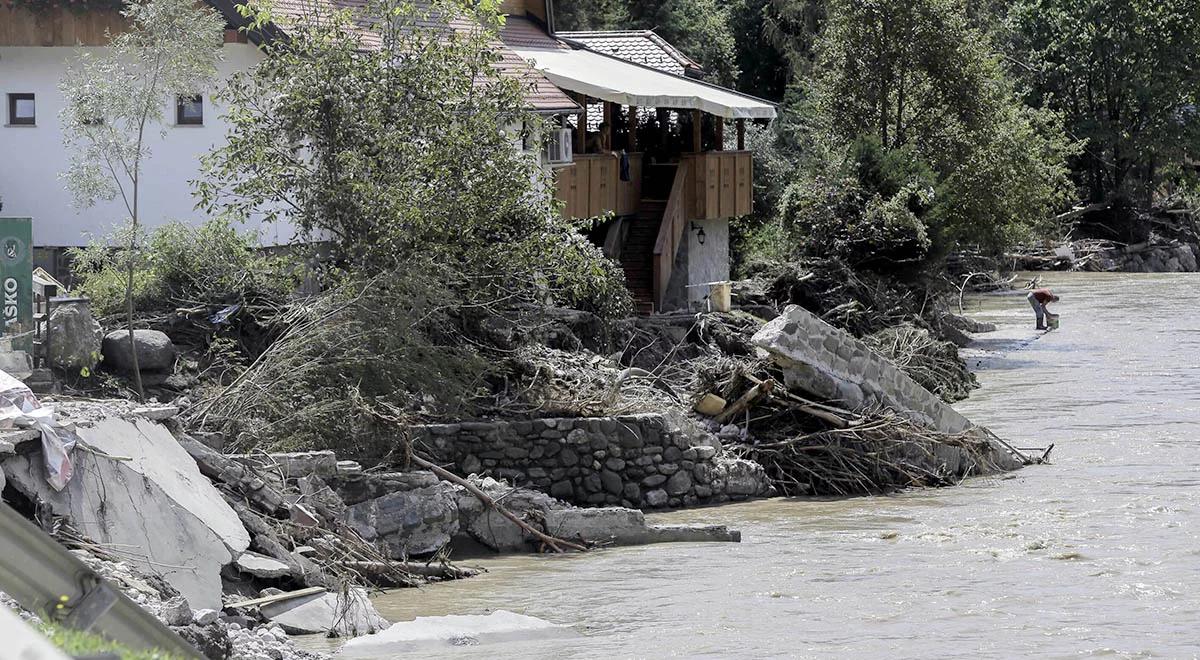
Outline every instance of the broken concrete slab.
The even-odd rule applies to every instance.
[[[291,567],[287,564],[267,556],[250,551],[245,551],[235,561],[235,566],[240,572],[245,573],[261,578],[269,579],[285,577],[291,575]]]
[[[606,508],[574,509],[559,509],[545,512],[545,527],[548,533],[559,538],[614,545],[636,545],[648,542],[649,534],[643,513],[639,510],[616,507]]]
[[[166,428],[152,421],[109,418],[78,429],[82,444],[74,453],[75,475],[61,492],[56,492],[47,484],[40,454],[35,453],[13,456],[3,461],[3,467],[13,486],[30,498],[39,498],[57,515],[66,516],[80,533],[98,542],[115,544],[141,556],[128,556],[125,561],[144,573],[159,575],[181,592],[193,608],[220,609],[222,584],[219,571],[248,547],[251,539],[235,513]]]
[[[346,642],[337,657],[366,658],[395,657],[401,654],[431,649],[574,637],[578,635],[572,628],[540,619],[503,610],[499,610],[487,615],[454,615],[435,617],[419,617],[412,621],[393,624],[387,631],[368,637],[362,637]]]
[[[855,411],[875,407],[889,408],[919,424],[946,434],[959,434],[972,427],[971,422],[855,337],[830,325],[798,305],[790,305],[779,317],[763,326],[752,338],[752,343],[765,351],[783,370],[788,387],[808,393]]]
[[[648,530],[648,538],[647,543],[704,542],[732,542],[736,543],[741,541],[741,532],[737,530],[731,530],[723,525],[651,525]]]
[[[289,634],[304,634],[333,633],[343,636],[354,636],[374,633],[387,629],[391,624],[380,615],[370,600],[365,589],[351,588],[344,593],[320,593],[262,605],[259,610],[263,617],[278,624]]]
[[[333,451],[310,451],[308,452],[293,452],[264,454],[229,454],[229,458],[258,471],[268,471],[278,475],[285,480],[314,475],[324,478],[334,476],[337,472],[337,458]]]

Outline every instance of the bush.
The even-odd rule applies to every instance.
[[[253,233],[240,233],[224,220],[211,220],[197,227],[177,222],[160,227],[146,238],[135,241],[134,303],[140,311],[170,311],[181,305],[226,305],[251,299],[286,300],[300,283],[299,270],[292,259],[264,254]],[[100,316],[119,314],[124,310],[127,278],[126,268],[131,254],[128,247],[113,247],[102,242],[93,242],[89,246],[69,251],[76,280],[75,292],[91,298],[94,311]],[[130,241],[118,235],[110,243],[127,246]],[[129,228],[121,232],[127,237]]]

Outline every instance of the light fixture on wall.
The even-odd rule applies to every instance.
[[[697,238],[699,245],[704,245],[706,239],[706,235],[703,227],[698,226],[693,220],[691,223],[691,229],[697,232]]]

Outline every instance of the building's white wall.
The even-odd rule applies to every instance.
[[[65,101],[57,88],[69,62],[81,49],[54,47],[0,47],[0,112],[7,123],[7,93],[35,92],[38,124],[34,127],[0,126],[0,197],[3,201],[3,215],[34,218],[34,244],[40,246],[73,246],[86,244],[92,237],[103,237],[128,217],[121,201],[101,202],[88,209],[77,209],[58,174],[66,169],[69,158],[63,143],[59,117]],[[220,116],[223,110],[212,101],[209,90],[198,90],[205,96],[204,126],[174,126],[174,100],[163,98],[167,124],[165,137],[160,138],[157,126],[150,135],[152,156],[144,165],[140,191],[140,218],[148,228],[174,220],[198,222],[205,218],[196,209],[189,182],[199,177],[199,158],[225,137],[226,125]],[[220,69],[221,81],[235,71],[248,69],[263,56],[252,44],[225,44]],[[293,231],[287,226],[267,226],[262,229],[262,241],[268,245],[290,243]]]
[[[729,219],[718,220],[696,220],[689,223],[687,230],[687,251],[688,285],[693,285],[730,280]],[[708,287],[700,286],[688,286],[687,291],[689,306],[693,308],[703,307],[705,298],[708,294]],[[705,236],[704,245],[699,244],[699,228],[703,229]]]

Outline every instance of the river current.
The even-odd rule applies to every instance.
[[[389,620],[507,610],[570,626],[573,636],[458,647],[425,648],[406,657],[391,651],[378,657],[466,658],[835,657],[946,658],[1011,657],[1196,657],[1200,650],[1200,277],[1191,275],[1049,275],[1044,282],[1060,294],[1061,329],[1043,336],[1032,331],[1032,312],[1022,295],[990,296],[969,302],[969,313],[1002,326],[970,352],[983,386],[957,408],[1020,446],[1054,445],[1051,465],[1030,467],[1009,475],[971,480],[959,487],[831,501],[777,499],[652,516],[662,522],[720,523],[742,530],[741,544],[672,544],[618,549],[573,556],[516,556],[476,562],[490,571],[479,578],[387,594],[376,603]]]

